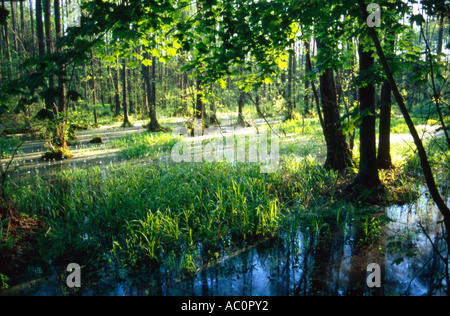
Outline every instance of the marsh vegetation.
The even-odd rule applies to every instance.
[[[385,23],[378,29],[367,28],[364,1],[291,2],[277,1],[164,1],[155,7],[151,1],[82,1],[82,24],[69,28],[69,0],[1,3],[0,134],[0,288],[3,295],[389,295],[447,295],[449,291],[449,232],[450,162],[448,80],[448,4],[444,1],[423,1],[418,7],[409,2],[381,2]],[[373,262],[382,266],[383,288],[369,289],[366,283],[366,267]],[[67,265],[76,262],[83,270],[82,288],[66,287]],[[261,158],[275,150],[279,153],[276,168],[267,173]],[[193,152],[181,151],[189,159],[174,161],[174,148],[181,143],[192,145]],[[196,148],[201,152],[215,150],[216,160],[197,159]],[[261,135],[267,136],[264,149]]]

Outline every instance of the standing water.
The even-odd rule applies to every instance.
[[[430,239],[440,251],[447,250],[442,235],[439,212],[424,194],[419,200],[412,204],[390,207],[373,218],[388,218],[380,226],[378,236],[373,242],[360,246],[361,233],[349,227],[320,243],[305,229],[293,228],[275,238],[269,239],[253,247],[248,247],[226,257],[215,264],[201,269],[194,277],[181,280],[173,279],[168,268],[161,267],[156,271],[149,268],[132,276],[114,267],[109,267],[94,275],[84,276],[78,294],[87,295],[120,295],[137,296],[148,295],[171,296],[244,296],[349,295],[445,295],[445,266],[431,244]],[[55,273],[53,277],[43,277],[40,270],[14,280],[16,285],[1,294],[6,295],[66,295],[71,292],[64,286],[64,273]],[[381,266],[381,287],[370,289],[367,285],[368,273],[367,268],[371,263]]]

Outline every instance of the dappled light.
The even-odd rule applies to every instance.
[[[342,1],[208,1],[34,0],[30,1],[1,1],[0,13],[0,296],[159,296],[192,298],[169,306],[167,311],[274,310],[273,301],[230,300],[226,303],[199,303],[193,297],[392,296],[449,296],[450,196],[449,1]]]

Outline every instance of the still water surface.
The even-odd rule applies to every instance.
[[[87,276],[82,273],[82,288],[76,291],[77,295],[142,296],[146,295],[171,296],[244,296],[346,295],[446,295],[442,287],[445,283],[445,267],[430,243],[429,238],[434,242],[436,247],[442,250],[447,250],[445,244],[441,237],[442,230],[439,212],[427,198],[426,193],[414,204],[387,208],[377,216],[390,219],[384,222],[375,243],[360,247],[361,232],[349,227],[337,233],[327,241],[320,243],[303,229],[294,228],[256,246],[239,251],[200,271],[195,277],[179,280],[170,277],[170,272],[162,267],[156,270],[148,269],[132,276],[113,268],[104,269],[100,274]],[[1,294],[6,295],[69,295],[73,293],[65,284],[65,278],[69,273],[63,272],[50,277],[42,277],[42,273],[26,274],[13,280],[19,284]],[[365,282],[368,276],[367,265],[375,263],[381,267],[381,288],[369,289]]]

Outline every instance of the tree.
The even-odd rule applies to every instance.
[[[376,48],[377,53],[383,66],[384,71],[391,87],[396,100],[412,136],[420,159],[422,168],[428,188],[433,199],[444,218],[444,222],[447,232],[446,241],[448,246],[450,247],[450,210],[441,195],[437,187],[424,145],[417,131],[394,78],[392,71],[381,44],[375,29],[369,27],[368,30],[369,34]],[[364,0],[358,0],[359,7],[362,12],[363,21],[366,21],[368,15],[366,11],[366,6]]]
[[[53,40],[51,22],[51,4],[50,0],[44,0],[44,14],[45,34],[45,38],[46,44],[47,54],[53,54]],[[54,75],[50,73],[49,78],[49,88],[47,91],[45,99],[46,103],[46,107],[48,111],[53,111],[54,115],[57,115],[58,109],[55,104],[55,82]]]
[[[340,116],[339,107],[337,101],[336,89],[333,69],[328,65],[326,60],[322,59],[323,68],[325,68],[320,76],[320,89],[323,115],[324,131],[325,140],[327,145],[327,157],[325,166],[334,170],[342,171],[351,166],[353,162],[352,162],[350,150],[346,138],[341,129]],[[323,59],[329,53],[329,43],[320,35],[317,39],[317,46],[319,54]]]
[[[143,74],[146,90],[146,97],[150,120],[148,127],[150,131],[154,132],[161,131],[161,127],[157,119],[156,112],[156,85],[155,81],[156,71],[156,58],[153,58],[148,52],[144,55],[147,62],[145,65],[143,62],[142,67]]]
[[[360,66],[360,77],[364,78],[360,84],[359,92],[360,96],[360,115],[362,116],[362,120],[360,128],[360,163],[359,172],[354,184],[362,187],[366,189],[372,189],[379,186],[381,184],[378,173],[376,150],[376,131],[375,127],[376,122],[375,107],[375,85],[370,81],[374,80],[368,76],[373,71],[374,61],[374,52],[370,48],[367,52],[367,44],[360,44],[359,48]],[[359,40],[364,41],[364,39]]]
[[[66,103],[65,95],[66,93],[64,78],[64,68],[62,65],[58,70],[58,94],[59,98],[58,105],[58,112],[65,112]],[[60,0],[54,0],[55,21],[56,39],[58,42],[62,37],[61,17],[61,13]],[[57,43],[57,52],[60,53],[63,52],[59,43]]]
[[[127,64],[125,59],[123,59],[122,62],[123,68],[122,77],[123,81],[122,85],[123,91],[123,101],[124,117],[123,126],[126,127],[131,125],[129,118],[128,107],[128,102],[127,104],[128,99],[128,95],[127,84],[128,84],[127,79]]]

